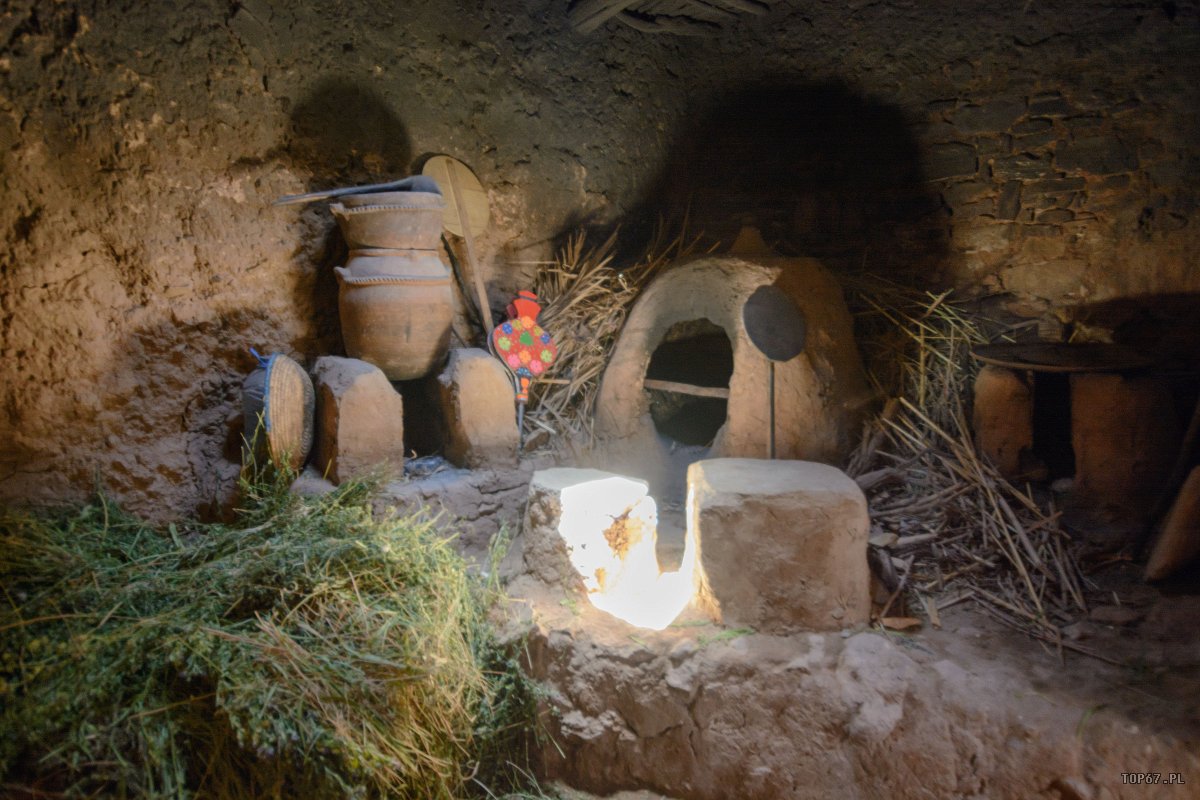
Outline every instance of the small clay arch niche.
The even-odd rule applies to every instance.
[[[727,417],[729,386],[734,367],[732,344],[725,330],[705,317],[677,323],[669,328],[651,356],[645,377],[645,389],[649,396],[650,414],[657,431],[672,440],[688,446],[710,446]]]

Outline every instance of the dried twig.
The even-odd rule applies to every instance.
[[[589,445],[594,441],[593,423],[596,398],[603,373],[631,305],[651,279],[671,263],[690,254],[696,242],[686,243],[682,233],[668,241],[661,230],[644,257],[625,269],[613,267],[616,233],[596,248],[588,248],[582,233],[571,238],[555,261],[540,265],[534,279],[534,290],[545,304],[539,321],[554,336],[558,349],[553,380],[539,381],[531,388],[529,408],[525,416],[526,426],[550,427],[558,434],[560,446]]]
[[[922,293],[879,280],[860,277],[847,281],[859,308],[860,338],[871,379],[880,396],[893,398],[869,428],[847,471],[859,477],[871,504],[873,527],[897,537],[888,549],[895,553],[901,543],[915,559],[905,585],[915,592],[954,593],[953,602],[933,601],[924,608],[944,608],[968,598],[1038,639],[1083,652],[1063,642],[1058,625],[1087,610],[1078,570],[1056,512],[1045,512],[1027,492],[1009,483],[975,450],[963,398],[969,398],[976,368],[969,349],[986,341],[974,319],[944,294]],[[880,480],[892,472],[901,473],[902,480]]]

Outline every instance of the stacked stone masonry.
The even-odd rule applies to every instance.
[[[1198,195],[1186,176],[1194,169],[1194,158],[1173,148],[1157,125],[1164,109],[1138,99],[1136,89],[1105,91],[1039,88],[994,96],[968,91],[955,100],[929,102],[917,131],[926,149],[925,175],[939,193],[952,231],[952,249],[963,258],[958,280],[1048,304],[1068,305],[1124,294],[1170,290],[1177,286],[1172,278],[1194,279],[1194,267],[1177,246],[1165,247],[1194,215]]]

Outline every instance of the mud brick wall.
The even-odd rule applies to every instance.
[[[729,23],[714,37],[650,36],[613,22],[586,36],[569,28],[566,0],[284,3],[280,0],[206,0],[180,5],[112,0],[11,0],[0,8],[0,501],[52,501],[85,497],[97,480],[136,510],[165,518],[227,504],[238,464],[240,380],[253,366],[247,347],[285,352],[307,364],[341,350],[333,269],[346,252],[326,206],[271,208],[278,195],[403,177],[428,153],[445,152],[471,164],[488,190],[494,217],[476,247],[497,309],[565,235],[582,226],[620,226],[632,243],[659,219],[691,210],[692,230],[723,243],[750,217],[780,250],[846,267],[911,274],[935,288],[955,283],[979,292],[1012,291],[1036,313],[1088,300],[1197,289],[1200,73],[1200,17],[1195,0],[998,3],[994,0],[772,3],[770,13]]]

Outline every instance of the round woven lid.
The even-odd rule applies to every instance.
[[[315,394],[311,380],[305,370],[296,362],[283,354],[274,354],[269,358],[267,366],[266,391],[264,397],[264,422],[270,459],[277,464],[286,464],[297,470],[305,461],[313,443]]]

